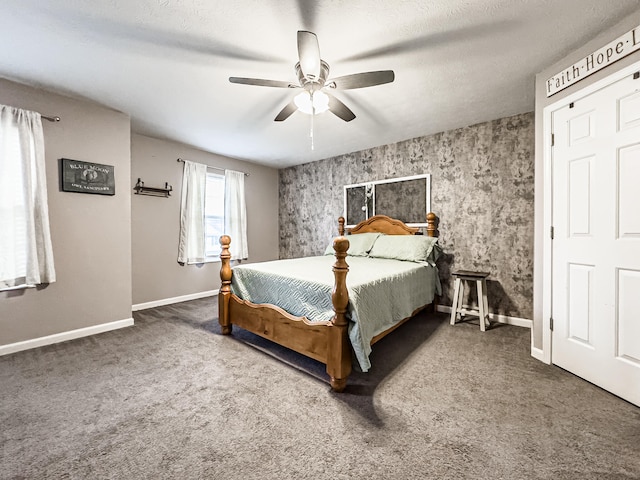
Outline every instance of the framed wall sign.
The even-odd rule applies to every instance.
[[[427,226],[426,221],[426,214],[431,211],[430,198],[431,174],[419,175],[375,181],[344,186],[344,214],[347,226],[351,227],[364,220],[376,214],[383,214],[401,220],[410,226],[419,227]]]
[[[100,164],[62,158],[61,161],[61,182],[63,191],[107,195],[115,195],[115,189],[114,166]]]

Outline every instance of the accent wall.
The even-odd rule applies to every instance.
[[[453,288],[450,272],[456,268],[491,272],[488,282],[489,312],[511,317],[531,319],[533,315],[534,158],[534,113],[524,113],[518,115],[288,168],[280,170],[280,258],[287,258],[321,254],[337,233],[337,218],[343,214],[343,185],[422,174],[431,174],[431,209],[440,219],[440,239],[445,255],[438,263],[444,290],[441,305],[451,305]]]

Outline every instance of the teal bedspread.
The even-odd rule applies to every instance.
[[[435,295],[441,293],[437,268],[424,263],[365,257],[348,256],[349,271],[347,275],[347,286],[349,294],[349,337],[361,370],[365,372],[370,368],[371,339],[401,320],[408,317],[418,308],[432,302]],[[266,303],[276,305],[293,315],[306,317],[310,321],[329,321],[334,315],[331,297],[334,281],[332,266],[335,262],[335,256],[323,256],[274,261],[234,266],[231,289],[238,297],[256,304]]]

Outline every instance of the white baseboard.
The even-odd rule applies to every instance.
[[[28,340],[5,345],[0,345],[0,356],[48,345],[93,335],[110,331],[134,325],[134,318],[126,319],[73,330]]]
[[[132,311],[145,310],[143,309],[153,308],[166,305],[192,300],[213,296],[217,295],[219,292],[219,290],[213,290],[207,291],[175,297],[137,304],[132,305]]]
[[[500,323],[523,327],[532,329],[533,324],[532,320],[522,318],[506,316],[504,315],[490,313],[489,316],[490,320]],[[437,307],[437,311],[451,314],[451,306],[439,305]],[[477,312],[473,313],[469,312],[473,314],[477,315]]]

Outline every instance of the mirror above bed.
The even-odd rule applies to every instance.
[[[427,174],[418,175],[366,182],[344,186],[344,216],[348,227],[354,226],[360,222],[377,214],[381,214],[398,219],[410,226],[417,227],[427,227],[426,214],[431,211],[430,199],[431,175]]]

